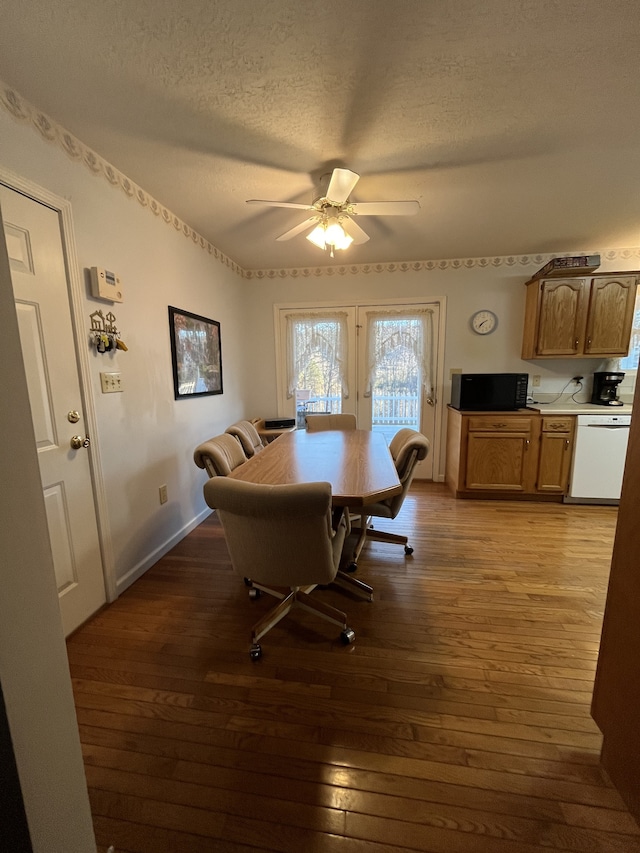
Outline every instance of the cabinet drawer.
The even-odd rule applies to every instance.
[[[469,432],[531,432],[531,418],[528,417],[472,416],[468,420],[468,428]]]
[[[573,429],[574,416],[561,417],[543,416],[542,419],[542,432],[561,433],[571,433]]]

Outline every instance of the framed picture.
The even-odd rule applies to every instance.
[[[219,322],[170,306],[168,306],[175,399],[219,394],[223,394],[220,328]]]

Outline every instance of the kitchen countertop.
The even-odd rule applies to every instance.
[[[632,404],[624,404],[621,406],[605,406],[589,403],[578,403],[570,400],[565,402],[560,401],[549,403],[539,402],[541,403],[528,403],[527,408],[544,414],[559,415],[582,415],[586,414],[593,415],[619,415],[624,414],[629,416],[632,412]]]

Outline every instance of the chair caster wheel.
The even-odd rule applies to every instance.
[[[244,577],[244,584],[248,587],[252,587],[253,583],[251,579],[250,578]]]
[[[259,660],[262,656],[262,649],[260,645],[256,643],[252,645],[249,653],[251,660],[255,661]]]
[[[355,642],[356,636],[354,630],[349,628],[346,628],[341,632],[340,637],[344,645],[349,645]]]
[[[254,587],[250,587],[248,595],[251,600],[255,600],[261,597],[262,591],[259,589]]]
[[[356,561],[352,561],[352,562],[348,564],[345,568],[345,571],[351,573],[355,572],[357,570],[358,566]]]
[[[412,554],[414,550],[413,547],[409,546],[410,545],[405,545],[404,548],[405,555],[410,555]]]

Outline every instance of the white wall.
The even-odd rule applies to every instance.
[[[245,281],[225,265],[80,162],[67,156],[57,141],[47,142],[28,120],[19,122],[0,108],[0,166],[72,202],[79,269],[102,265],[117,272],[124,282],[125,302],[112,307],[129,352],[91,356],[91,378],[99,427],[95,437],[105,478],[108,516],[117,576],[121,589],[132,581],[207,512],[202,497],[203,474],[192,462],[193,447],[240,417],[276,414],[276,395],[273,305],[280,302],[342,301],[363,304],[372,299],[447,297],[444,403],[448,401],[450,368],[472,371],[523,371],[542,375],[541,392],[556,393],[576,371],[587,376],[600,365],[592,361],[522,362],[519,356],[524,307],[524,282],[544,262],[498,261],[487,264],[449,264],[433,270],[267,278]],[[4,386],[17,395],[3,411],[2,482],[20,482],[21,489],[4,492],[0,504],[3,595],[0,599],[0,672],[35,848],[70,853],[92,850],[74,714],[51,567],[31,429],[25,426],[24,378],[19,356],[7,281],[3,280],[2,351],[13,342],[13,351],[0,359]],[[221,321],[225,393],[221,396],[175,402],[173,396],[167,310],[169,304]],[[472,335],[467,324],[471,313],[480,308],[495,310],[501,320],[497,332],[485,339]],[[604,271],[637,268],[638,250],[627,253],[613,251],[600,267]],[[125,392],[102,396],[99,381],[100,370],[121,370]],[[88,328],[90,312],[106,304],[93,299],[87,291],[83,304]],[[168,484],[169,504],[159,506],[158,485]]]
[[[549,257],[545,255],[543,260],[524,262],[520,259],[499,258],[456,264],[443,264],[444,268],[398,271],[344,273],[327,276],[281,276],[249,279],[250,297],[247,302],[249,323],[256,331],[252,347],[253,363],[260,366],[256,382],[251,385],[248,400],[249,408],[259,412],[274,412],[275,388],[275,337],[273,324],[267,321],[276,303],[342,301],[348,304],[366,304],[367,300],[412,298],[421,299],[446,298],[444,388],[440,389],[441,417],[450,398],[450,371],[457,368],[465,372],[523,372],[541,377],[540,386],[535,391],[536,398],[557,395],[575,374],[585,376],[585,387],[578,400],[589,400],[592,373],[606,364],[599,359],[569,359],[525,361],[520,358],[525,306],[525,283]],[[602,252],[601,272],[639,269],[640,252],[636,250]],[[499,316],[497,331],[487,336],[478,336],[469,329],[469,318],[478,309],[490,309]],[[625,394],[632,398],[633,382],[625,387]],[[441,476],[444,472],[444,457],[442,453],[439,462]]]
[[[0,164],[71,201],[80,270],[96,265],[115,270],[124,282],[125,302],[112,307],[129,352],[102,355],[91,353],[92,377],[98,420],[98,445],[105,477],[109,519],[118,581],[121,589],[137,577],[206,513],[201,490],[203,476],[191,461],[194,446],[242,416],[269,416],[277,413],[273,305],[282,302],[341,301],[360,304],[377,299],[446,299],[444,387],[439,390],[442,419],[450,391],[450,371],[521,371],[542,376],[536,396],[558,394],[576,372],[587,377],[582,398],[588,399],[590,374],[604,365],[598,360],[521,361],[520,354],[526,281],[549,257],[470,260],[434,264],[432,268],[362,271],[305,276],[288,274],[245,280],[191,240],[77,160],[70,159],[58,141],[49,142],[27,121],[19,122],[0,109]],[[167,312],[169,304],[221,321],[225,394],[220,396],[177,401],[173,398]],[[640,251],[582,249],[602,252],[601,271],[635,269],[640,263]],[[498,331],[484,338],[473,334],[468,325],[472,312],[487,307],[499,315]],[[121,394],[101,395],[99,379],[100,370],[121,370],[125,391]],[[106,303],[91,298],[87,287],[86,316]],[[158,486],[168,484],[169,504],[159,506]],[[444,475],[442,454],[437,474]]]
[[[200,442],[224,430],[229,423],[245,415],[245,368],[242,338],[245,283],[241,277],[172,226],[80,163],[70,159],[58,144],[46,142],[29,124],[20,124],[0,110],[0,165],[71,202],[77,249],[77,263],[87,284],[84,305],[88,344],[89,315],[98,308],[113,311],[128,351],[100,354],[91,348],[90,364],[99,431],[91,438],[98,447],[103,469],[116,574],[120,588],[131,582],[208,511],[201,496],[205,474],[193,464],[193,448]],[[175,401],[173,390],[167,305],[172,305],[221,322],[224,391],[223,395]],[[92,266],[103,266],[118,273],[123,281],[125,302],[111,304],[91,297],[87,270]],[[124,392],[120,394],[101,394],[99,372],[121,370]],[[169,502],[160,507],[158,493],[159,486],[167,483]]]

